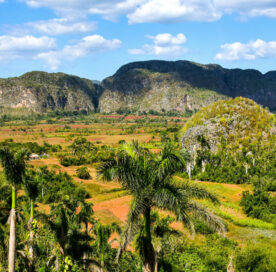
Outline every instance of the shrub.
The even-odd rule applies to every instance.
[[[253,194],[247,191],[243,192],[242,198],[240,203],[243,208],[244,212],[249,216],[267,221],[271,222],[272,218],[272,214],[276,214],[276,199],[275,197],[271,197],[267,191],[261,187],[257,187],[259,188],[255,188]]]
[[[266,244],[248,243],[246,247],[242,250],[237,251],[235,261],[236,271],[241,272],[249,272],[247,271],[256,272],[276,272],[276,253],[275,249],[269,248]]]
[[[90,174],[87,168],[88,167],[81,167],[77,169],[77,176],[78,178],[87,180],[91,178]]]

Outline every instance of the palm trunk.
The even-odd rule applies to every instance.
[[[30,237],[30,243],[29,252],[30,256],[29,267],[29,272],[33,272],[34,258],[34,249],[33,251],[34,236],[32,223],[34,218],[34,204],[32,199],[31,201],[31,207],[29,223]]]
[[[143,268],[144,272],[154,272],[155,270],[156,265],[156,261],[154,249],[152,244],[151,229],[151,220],[150,216],[151,210],[150,208],[147,208],[144,214],[144,220],[146,236],[147,249],[146,260],[145,260]]]
[[[150,210],[151,212],[150,208],[148,208],[145,213],[144,215],[145,219],[145,226],[146,236],[148,240],[148,242],[152,243],[151,242],[151,225]]]
[[[100,262],[101,267],[100,271],[103,272],[104,270],[104,255],[105,254],[101,253],[101,264]]]
[[[10,229],[9,248],[9,272],[14,272],[15,270],[16,249],[16,190],[15,186],[12,186],[12,208],[10,214]]]
[[[155,252],[155,256],[154,254],[155,260],[155,265],[154,272],[158,272],[158,255],[156,251]]]
[[[83,253],[83,267],[84,271],[87,271],[87,263],[88,255],[86,251]],[[88,243],[87,239],[88,233],[88,224],[89,223],[85,222],[85,229],[86,239],[86,243]]]

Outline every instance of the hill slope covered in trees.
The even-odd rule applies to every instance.
[[[112,76],[105,79],[101,83],[61,73],[31,72],[16,78],[0,79],[0,108],[25,108],[39,113],[58,110],[67,111],[79,111],[84,110],[88,112],[98,111],[103,113],[146,112],[152,111],[159,112],[192,113],[205,106],[218,100],[240,96],[249,98],[264,106],[268,107],[272,110],[276,110],[276,71],[263,74],[255,70],[225,69],[218,65],[204,65],[187,61],[170,62],[166,61],[145,61],[127,64],[123,66]]]
[[[200,179],[232,183],[245,183],[250,181],[254,176],[275,178],[276,160],[276,116],[260,106],[253,101],[249,99],[238,97],[239,98],[216,102],[202,109],[193,116],[187,123],[182,131],[182,145],[184,149],[188,150],[191,158],[191,166],[194,170],[194,174]]]

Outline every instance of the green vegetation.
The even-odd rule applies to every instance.
[[[221,182],[242,184],[251,182],[257,178],[275,179],[276,159],[276,120],[275,116],[252,101],[244,98],[235,98],[237,99],[217,102],[203,109],[194,115],[186,124],[182,131],[183,136],[182,141],[183,148],[187,150],[190,156],[190,171],[194,178],[201,180],[207,180]]]
[[[114,159],[103,162],[98,168],[98,173],[101,178],[105,180],[117,180],[121,182],[124,188],[128,190],[133,196],[131,207],[125,229],[122,236],[121,246],[118,255],[118,259],[131,241],[135,238],[136,249],[140,256],[144,266],[144,271],[149,271],[153,272],[158,263],[156,250],[153,245],[151,211],[156,208],[169,211],[175,214],[177,220],[183,223],[192,232],[194,232],[194,226],[190,214],[206,222],[212,228],[219,231],[224,231],[224,225],[218,218],[202,206],[191,200],[194,199],[207,199],[215,203],[219,203],[216,197],[204,189],[189,183],[183,183],[173,180],[173,176],[178,172],[184,169],[185,163],[182,154],[174,150],[173,145],[169,144],[165,145],[158,157],[146,149],[140,148],[136,141],[131,144],[125,144]],[[143,223],[141,227],[139,220],[141,214],[143,217]]]
[[[262,243],[260,244],[248,243],[248,245],[243,250],[239,250],[236,255],[236,267],[237,271],[243,272],[247,271],[266,272],[275,272],[276,270],[276,252],[275,250],[271,251],[272,250],[268,249],[266,245]]]
[[[25,116],[3,121],[0,131],[1,166],[0,171],[0,271],[9,271],[8,252],[16,252],[13,271],[24,272],[48,272],[91,271],[130,272],[161,271],[192,272],[261,271],[275,271],[276,226],[275,221],[275,129],[274,116],[250,101],[240,98],[215,104],[213,110],[196,121],[200,113],[189,120],[179,117],[168,117],[165,109],[158,113],[152,108],[153,117],[142,111],[140,116],[90,114],[85,112],[71,114],[54,112],[29,119]],[[202,132],[199,127],[207,128],[207,134],[198,133],[197,137],[183,138],[179,130],[184,126],[190,132]],[[11,207],[16,207],[16,220],[9,226]],[[183,151],[184,140],[196,147]],[[10,237],[16,237],[15,251],[9,242]],[[40,155],[32,160],[26,159],[31,152]],[[227,115],[234,115],[232,126],[228,119]],[[106,182],[97,175],[97,168],[101,176],[110,181]],[[140,143],[131,143],[134,138]],[[16,191],[13,185],[16,178]],[[246,128],[248,124],[255,129]],[[141,78],[148,75],[142,73]],[[256,127],[260,133],[255,133]],[[10,236],[11,225],[13,230]]]
[[[90,174],[87,168],[88,167],[81,167],[77,169],[77,177],[79,177],[81,179],[85,179],[87,180],[91,178]]]

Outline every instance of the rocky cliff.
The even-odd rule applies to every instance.
[[[120,110],[129,110],[133,112],[154,110],[161,112],[175,111],[180,112],[193,112],[215,101],[232,97],[243,96],[251,99],[264,106],[268,106],[271,110],[276,111],[276,71],[263,74],[255,70],[225,69],[218,65],[206,65],[185,61],[170,62],[166,61],[146,61],[131,63],[123,66],[112,76],[107,78],[100,84],[94,81],[60,73],[31,72],[16,78],[0,79],[0,107],[15,108],[27,108],[37,112],[44,112],[51,110],[77,111],[81,110],[92,111],[97,110],[101,112],[111,113]]]
[[[146,61],[144,62],[134,62],[121,67],[113,76],[108,78],[103,81],[103,85],[105,90],[99,101],[99,107],[101,111],[106,112],[114,111],[120,108],[128,108],[142,111],[152,109],[158,111],[169,111],[174,110],[183,112],[188,110],[194,111],[215,101],[223,98],[241,96],[249,98],[264,106],[268,106],[272,110],[276,110],[276,71],[268,73],[264,75],[257,70],[225,69],[218,65],[203,65],[187,61],[178,61],[174,62],[162,61]]]
[[[0,79],[0,107],[17,108],[26,108],[35,112],[45,112],[51,110],[77,111],[84,110],[88,112],[93,111],[98,107],[98,97],[102,94],[102,89],[100,85],[96,84],[89,80],[80,78],[76,76],[67,75],[62,73],[31,72],[25,74],[20,77],[16,78]]]

